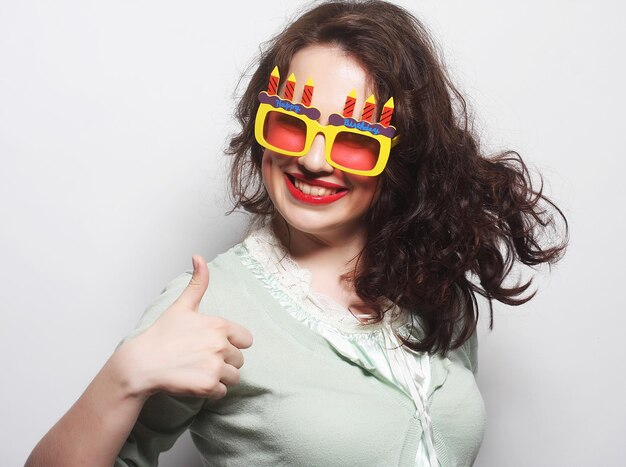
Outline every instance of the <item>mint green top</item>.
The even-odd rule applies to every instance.
[[[423,411],[416,410],[419,391],[408,391],[391,367],[390,359],[376,353],[384,339],[384,328],[355,331],[341,327],[330,329],[336,338],[328,334],[328,325],[323,318],[308,313],[302,297],[285,290],[276,273],[262,264],[245,240],[209,263],[210,285],[200,304],[200,313],[220,316],[244,325],[254,336],[254,345],[245,351],[240,384],[229,388],[227,396],[219,400],[157,394],[148,399],[116,462],[116,466],[156,466],[159,453],[169,449],[183,432],[188,428],[205,465],[306,466],[423,466],[434,462],[442,466],[468,466],[473,463],[483,437],[485,417],[484,406],[474,378],[476,367],[476,336],[446,357],[414,355],[428,372],[420,382],[425,383]],[[126,339],[133,337],[147,328],[170,306],[188,284],[191,272],[187,272],[172,281],[158,298],[145,312],[136,328]],[[431,439],[434,452],[428,457],[425,440]]]

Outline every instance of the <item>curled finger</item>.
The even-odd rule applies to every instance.
[[[222,368],[220,378],[220,382],[227,386],[233,386],[239,384],[240,380],[240,373],[238,369],[231,365],[225,363]]]
[[[242,368],[244,361],[244,357],[242,352],[238,348],[231,344],[224,352],[224,362],[238,369]]]

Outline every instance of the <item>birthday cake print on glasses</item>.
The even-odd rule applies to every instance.
[[[290,75],[286,81],[283,97],[278,96],[278,86],[280,78],[278,67],[274,67],[269,80],[268,89],[259,93],[258,98],[260,103],[255,120],[255,138],[260,145],[279,154],[298,157],[306,154],[310,149],[316,135],[322,133],[325,139],[325,156],[328,163],[332,166],[350,174],[369,176],[377,176],[385,169],[391,149],[399,142],[395,127],[390,124],[394,109],[393,96],[383,106],[379,122],[373,122],[376,105],[374,94],[366,100],[360,120],[352,118],[356,102],[356,91],[354,90],[347,96],[342,114],[334,113],[329,116],[328,125],[323,125],[318,122],[320,111],[310,105],[314,90],[314,84],[310,78],[306,82],[300,103],[294,103],[293,98],[296,81],[294,74]]]

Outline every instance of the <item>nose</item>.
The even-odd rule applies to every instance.
[[[298,164],[307,171],[313,173],[332,173],[334,169],[326,160],[325,151],[325,147],[326,143],[323,134],[317,134],[314,139],[310,149],[306,154],[298,158]]]

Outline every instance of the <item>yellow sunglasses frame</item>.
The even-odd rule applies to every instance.
[[[390,151],[399,141],[399,135],[392,138],[381,134],[375,135],[370,132],[344,126],[323,125],[305,115],[299,114],[293,111],[261,102],[255,118],[255,138],[260,145],[277,153],[283,155],[298,157],[304,156],[310,149],[316,135],[322,133],[325,139],[325,158],[329,165],[350,174],[366,176],[377,176],[383,171],[388,161]],[[361,135],[378,140],[380,147],[379,156],[376,165],[370,170],[361,170],[345,167],[335,162],[331,158],[332,148],[336,135],[342,132],[347,132]],[[303,149],[298,152],[284,150],[271,145],[265,140],[263,132],[266,116],[271,111],[286,114],[294,117],[304,122],[307,128],[307,134]]]

